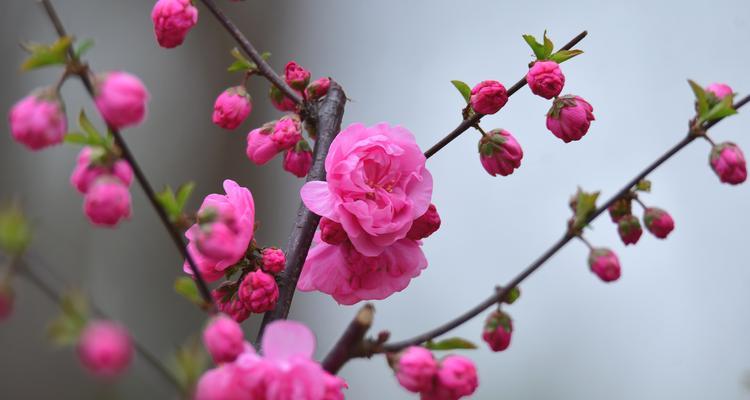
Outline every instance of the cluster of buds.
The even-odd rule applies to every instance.
[[[133,177],[133,171],[129,164],[124,160],[117,158],[115,154],[107,148],[87,146],[80,151],[73,171],[70,178],[71,185],[84,195],[84,213],[93,224],[100,226],[115,227],[122,219],[129,218],[131,211],[131,198],[129,190]]]
[[[397,380],[403,388],[411,392],[420,394],[422,399],[445,399],[456,400],[473,394],[478,386],[478,379],[475,364],[469,359],[459,355],[449,355],[437,361],[430,351],[424,347],[412,346],[395,355],[388,355],[389,362],[395,373]]]
[[[636,201],[643,209],[642,219],[646,229],[656,237],[660,239],[665,239],[674,228],[674,220],[667,212],[659,208],[646,206],[639,198],[637,192],[646,192],[650,190],[651,183],[645,180],[640,182],[629,192],[615,201],[608,209],[610,217],[613,223],[617,224],[618,233],[622,241],[626,245],[636,244],[639,240],[643,232],[642,226],[640,220],[632,212],[632,202]]]
[[[257,165],[262,165],[268,162],[278,154],[284,151],[283,164],[283,169],[299,177],[306,176],[312,165],[312,150],[310,144],[302,135],[302,126],[299,116],[295,114],[290,114],[277,121],[273,121],[265,124],[261,127],[253,130],[248,134],[246,153],[248,158]]]

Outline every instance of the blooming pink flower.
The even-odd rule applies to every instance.
[[[198,18],[198,10],[193,5],[191,0],[158,0],[152,10],[151,16],[154,26],[154,30],[157,41],[160,46],[166,48],[173,48],[182,44],[187,34],[197,22]]]
[[[100,160],[100,156],[104,154],[101,148],[94,148],[87,146],[80,151],[77,159],[75,167],[70,178],[70,183],[74,187],[81,193],[85,194],[94,182],[101,177],[108,175],[117,178],[126,186],[130,186],[133,178],[133,171],[128,162],[123,159],[119,159],[110,165],[106,165],[106,160]]]
[[[284,157],[283,166],[284,170],[285,170],[300,178],[305,177],[308,173],[312,165],[313,158],[311,149],[306,140],[301,139],[295,147],[287,150]]]
[[[588,261],[591,271],[595,273],[599,278],[605,282],[610,282],[619,279],[621,272],[619,260],[614,252],[606,248],[596,248],[591,250]]]
[[[245,306],[244,302],[239,297],[236,291],[236,287],[233,291],[230,287],[224,286],[220,286],[219,288],[215,289],[211,292],[212,297],[218,308],[221,312],[229,316],[237,322],[240,323],[247,319],[251,312],[249,308]]]
[[[615,201],[608,209],[612,222],[616,223],[622,218],[627,215],[631,215],[632,205],[632,200],[629,198],[620,198]]]
[[[244,351],[245,347],[244,335],[242,330],[238,323],[232,319],[224,315],[218,315],[210,320],[203,332],[203,343],[216,364],[223,363],[232,362]]]
[[[95,104],[105,121],[114,128],[119,129],[140,124],[146,116],[146,105],[149,95],[143,83],[135,76],[125,72],[118,71],[107,73],[97,78],[97,83]]]
[[[48,98],[43,95],[32,94],[17,102],[11,109],[9,116],[9,122],[13,139],[30,149],[36,151],[54,145],[62,143],[67,129],[67,122],[62,104],[56,97]]]
[[[83,365],[91,372],[99,377],[111,378],[120,374],[129,366],[133,353],[133,347],[129,334],[121,325],[108,321],[95,321],[88,324],[79,339],[77,347],[78,356]]]
[[[263,271],[257,270],[247,274],[242,281],[239,287],[238,293],[241,300],[250,311],[254,313],[263,313],[274,309],[279,296],[279,291],[278,286],[273,276]]]
[[[305,97],[309,100],[316,100],[321,98],[325,96],[329,90],[330,84],[331,79],[326,77],[324,78],[320,78],[310,83],[305,90]]]
[[[674,228],[675,224],[673,218],[665,211],[661,209],[653,207],[648,207],[644,213],[644,221],[648,230],[656,237],[662,239],[666,238]]]
[[[280,249],[272,247],[269,247],[262,250],[262,267],[264,271],[274,274],[276,274],[284,270],[286,262],[285,256],[284,252]]]
[[[509,131],[499,129],[495,129],[482,136],[478,145],[481,164],[490,175],[495,176],[498,174],[505,176],[512,174],[516,168],[519,168],[523,157],[523,152],[520,145]]]
[[[301,135],[302,130],[299,118],[295,115],[287,115],[276,122],[271,133],[271,138],[279,150],[284,150],[292,148],[303,139]]]
[[[12,314],[14,306],[14,294],[12,288],[6,283],[0,282],[0,321],[6,320]]]
[[[431,235],[438,230],[441,224],[441,220],[434,204],[430,204],[427,211],[420,217],[414,221],[411,228],[407,234],[407,239],[417,240],[421,240]]]
[[[284,112],[296,112],[297,108],[296,103],[291,99],[283,94],[275,85],[271,85],[269,92],[269,97],[271,101],[273,106],[278,110]]]
[[[476,85],[471,91],[470,104],[473,110],[480,114],[493,114],[497,112],[507,103],[508,97],[506,88],[499,82],[491,80],[485,80]]]
[[[711,166],[721,182],[734,185],[742,183],[746,180],[747,176],[746,162],[743,152],[736,144],[730,142],[726,142],[714,146],[710,154],[709,162]]]
[[[407,390],[416,393],[431,391],[438,371],[438,364],[430,351],[425,348],[417,346],[411,346],[398,355],[398,360],[394,368],[398,382]]]
[[[268,162],[277,154],[281,151],[276,142],[273,141],[271,134],[273,131],[273,125],[276,123],[269,123],[260,128],[255,129],[250,132],[247,137],[247,144],[246,153],[248,158],[257,165],[262,165]]]
[[[721,83],[714,83],[705,88],[705,91],[714,95],[718,101],[729,95],[733,93],[733,91],[731,87],[725,84]]]
[[[241,377],[234,365],[223,365],[204,372],[197,384],[194,399],[197,400],[243,400],[256,397],[249,397],[245,389],[241,384]]]
[[[223,91],[217,98],[214,105],[214,111],[212,117],[212,122],[219,127],[230,130],[235,129],[245,120],[252,110],[251,98],[243,86],[236,86]]]
[[[438,373],[437,384],[434,389],[434,394],[422,398],[431,399],[456,399],[473,394],[478,386],[478,380],[476,368],[471,360],[465,357],[458,355],[449,355],[442,360]]]
[[[529,70],[526,76],[526,80],[532,92],[533,93],[546,99],[550,99],[559,95],[565,83],[565,78],[558,64],[553,61],[536,61]]]
[[[499,310],[497,310],[490,314],[486,320],[482,336],[483,340],[489,345],[493,352],[497,352],[505,350],[509,347],[511,341],[513,329],[512,321],[509,315]]]
[[[340,244],[348,240],[348,237],[342,226],[342,225],[327,218],[321,218],[320,225],[319,224],[321,240],[326,243],[335,245]]]
[[[114,227],[124,218],[129,218],[131,213],[131,198],[129,190],[119,179],[115,179],[105,176],[94,182],[84,197],[84,213],[93,224],[101,226]]]
[[[427,267],[427,261],[418,242],[404,239],[390,245],[378,256],[370,257],[359,253],[349,241],[338,245],[331,245],[327,243],[321,243],[320,234],[316,234],[314,241],[317,245],[309,251],[297,287],[300,291],[311,291],[316,290],[329,294],[340,304],[351,305],[363,300],[381,300],[406,288],[411,280]]]
[[[301,189],[302,200],[311,211],[341,224],[355,248],[365,256],[377,256],[389,246],[406,236],[414,221],[426,212],[432,196],[432,177],[425,165],[425,158],[416,143],[412,134],[404,128],[381,123],[372,127],[366,127],[361,124],[352,124],[341,132],[332,142],[325,163],[327,181],[308,181]]]
[[[288,85],[294,89],[301,92],[306,88],[310,80],[311,75],[309,71],[302,67],[294,61],[291,61],[286,64],[285,69],[285,80]]]
[[[553,134],[567,143],[571,141],[576,141],[581,139],[587,132],[590,126],[591,121],[595,120],[593,113],[593,107],[581,97],[572,95],[566,95],[556,98],[551,108],[547,115],[547,127]]]
[[[199,216],[209,216],[215,214],[214,220],[207,223],[197,223],[193,225],[184,234],[189,241],[187,248],[205,280],[211,282],[217,280],[223,275],[225,270],[239,261],[244,255],[253,237],[255,212],[253,197],[250,191],[231,180],[225,180],[222,185],[227,195],[211,194],[204,199],[199,211]],[[187,273],[193,275],[189,265],[186,260],[182,268]]]
[[[636,244],[641,236],[643,232],[639,219],[631,214],[632,215],[626,215],[620,218],[618,222],[618,233],[621,239],[625,245]]]

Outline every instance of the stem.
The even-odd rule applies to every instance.
[[[645,210],[648,208],[640,199],[638,196],[633,196],[634,200]]]
[[[576,237],[580,240],[587,246],[589,250],[593,251],[594,249],[594,248],[587,239],[586,239],[581,235],[580,235]]]
[[[705,134],[704,136],[703,134],[703,138],[710,143],[712,147],[715,147],[716,145],[714,141],[707,135],[709,134]]]
[[[358,312],[347,328],[323,361],[321,365],[327,371],[332,374],[336,374],[345,363],[350,359],[362,355],[365,335],[372,325],[374,314],[374,308],[371,303],[366,303]]]
[[[468,129],[478,124],[478,123],[484,115],[476,114],[473,116],[464,120],[452,131],[437,143],[424,152],[425,157],[429,158],[455,139]],[[587,31],[583,31],[566,44],[559,50],[569,50],[581,41],[587,35]],[[510,97],[527,84],[525,76],[507,90],[508,97]]]

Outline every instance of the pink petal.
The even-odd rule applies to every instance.
[[[279,320],[268,325],[263,336],[261,345],[263,353],[266,359],[277,361],[287,361],[296,357],[311,358],[314,352],[315,344],[315,338],[311,330],[303,324],[298,322],[286,320]]]

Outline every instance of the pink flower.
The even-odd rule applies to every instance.
[[[85,194],[96,180],[101,177],[109,175],[118,179],[126,186],[130,186],[133,178],[133,171],[129,164],[124,159],[118,159],[109,166],[106,159],[102,159],[105,154],[102,148],[93,148],[87,146],[80,151],[77,159],[75,167],[70,178],[70,183],[74,187],[81,193]]]
[[[721,100],[728,95],[732,95],[733,91],[731,87],[725,84],[721,83],[714,83],[705,88],[705,91],[713,95],[717,100]]]
[[[269,97],[271,101],[273,106],[278,110],[282,112],[296,112],[297,108],[296,103],[291,99],[283,94],[275,85],[271,85],[269,92]]]
[[[67,130],[67,122],[62,103],[56,97],[48,98],[43,95],[32,94],[17,102],[11,109],[9,116],[9,122],[13,139],[34,151],[62,143]]]
[[[509,346],[511,341],[513,329],[512,321],[509,315],[499,310],[497,310],[490,314],[486,321],[482,336],[483,340],[488,344],[492,351],[497,352],[506,350]]]
[[[337,376],[325,373],[324,378],[324,382],[325,392],[323,396],[322,400],[344,400],[345,398],[343,393],[343,389],[349,388],[345,380]]]
[[[565,78],[558,64],[553,61],[536,61],[529,70],[526,76],[526,80],[532,92],[533,93],[546,99],[550,99],[559,95],[565,83]]]
[[[194,400],[244,400],[249,398],[244,388],[240,382],[241,377],[236,368],[232,365],[223,365],[204,372],[197,384],[195,392]]]
[[[330,84],[330,78],[320,78],[310,83],[305,90],[305,95],[308,100],[316,100],[321,98],[325,96],[329,90]]]
[[[279,296],[279,291],[278,286],[273,276],[265,272],[259,270],[248,273],[241,282],[238,292],[240,298],[247,308],[254,313],[263,313],[274,309]]]
[[[407,234],[407,238],[413,240],[421,240],[428,237],[438,230],[441,224],[441,220],[434,204],[430,204],[427,211],[420,217],[414,221],[410,230]]]
[[[212,122],[219,127],[230,130],[235,129],[245,120],[252,110],[251,98],[243,86],[236,86],[223,91],[217,98],[214,105],[214,111],[212,117]]]
[[[300,178],[305,177],[308,173],[312,165],[313,157],[311,148],[305,139],[301,139],[294,147],[287,150],[284,157],[283,166],[284,170],[285,170]]]
[[[286,262],[285,256],[284,252],[280,249],[272,247],[269,247],[262,250],[262,267],[264,271],[271,273],[276,274],[284,270]]]
[[[398,355],[398,360],[394,368],[398,382],[407,390],[415,393],[426,392],[432,390],[434,380],[438,372],[438,364],[430,351],[425,348],[417,346],[411,346]]]
[[[301,188],[301,196],[304,203],[312,212],[341,224],[355,248],[365,256],[376,256],[394,243],[406,237],[414,221],[425,213],[430,203],[432,192],[432,177],[425,165],[425,158],[416,143],[412,134],[404,128],[381,123],[372,127],[366,127],[361,124],[353,124],[346,128],[334,139],[325,162],[327,181],[309,181]]]
[[[237,322],[230,318],[224,315],[218,315],[210,320],[203,332],[203,343],[216,364],[231,362],[235,360],[245,349],[245,344],[243,331]]]
[[[300,92],[304,90],[307,86],[309,82],[311,76],[310,72],[293,61],[291,61],[286,64],[285,69],[285,80],[288,85],[292,88]]]
[[[621,239],[625,245],[636,244],[641,236],[643,232],[639,219],[631,214],[632,215],[626,215],[620,218],[618,222],[618,233]]]
[[[644,221],[648,230],[656,237],[662,239],[666,238],[669,234],[674,229],[675,225],[673,218],[665,211],[661,209],[653,207],[648,207],[644,213]]]
[[[13,311],[14,305],[14,294],[12,289],[9,284],[0,282],[0,321],[5,320],[10,317]]]
[[[287,115],[276,122],[271,133],[271,138],[279,150],[284,150],[292,148],[303,139],[301,135],[302,130],[299,118],[295,115]]]
[[[632,202],[630,198],[620,198],[615,201],[608,209],[612,222],[616,223],[622,218],[627,215],[631,215],[632,206]],[[575,209],[572,211],[576,211]]]
[[[232,288],[227,286],[220,286],[219,288],[215,289],[211,292],[212,297],[217,305],[217,308],[223,313],[229,316],[237,322],[240,323],[247,319],[251,312],[242,301],[237,293],[236,288]]]
[[[107,124],[117,129],[133,126],[141,123],[146,116],[146,105],[149,95],[143,83],[135,76],[125,72],[116,71],[104,74],[97,79],[95,104]]]
[[[509,131],[499,129],[495,129],[482,136],[478,145],[480,157],[480,161],[485,170],[492,176],[500,175],[505,176],[512,174],[516,168],[519,168],[523,157],[523,152],[520,145]]]
[[[327,243],[320,243],[320,234],[316,234],[315,245],[308,254],[297,287],[300,291],[311,291],[316,290],[329,294],[340,304],[351,305],[363,300],[381,300],[406,288],[413,277],[417,277],[428,264],[418,242],[407,239],[401,240],[389,246],[379,256],[369,257],[358,252],[349,241],[338,245],[331,245]]]
[[[154,26],[154,30],[157,41],[160,46],[166,48],[173,48],[182,44],[187,34],[197,22],[198,18],[198,12],[197,8],[193,6],[191,0],[158,0],[152,10],[151,16]]]
[[[336,245],[340,244],[348,240],[348,237],[342,226],[342,225],[327,218],[321,218],[320,225],[319,224],[321,240],[326,243]]]
[[[101,226],[114,227],[124,218],[129,218],[131,213],[131,199],[129,190],[119,179],[115,179],[108,176],[105,176],[95,181],[84,197],[84,213],[93,224]]]
[[[587,132],[590,126],[591,121],[595,120],[592,106],[581,97],[572,95],[566,95],[556,98],[547,116],[547,127],[553,134],[567,143],[571,141],[576,141],[581,139]]]
[[[98,376],[106,378],[112,378],[123,372],[130,364],[133,353],[133,349],[130,337],[127,331],[118,324],[107,321],[95,321],[88,324],[78,340],[77,351],[80,361],[89,371]]]
[[[271,133],[273,132],[273,127],[276,123],[269,123],[260,128],[255,129],[250,132],[247,137],[247,144],[246,153],[248,158],[257,165],[262,165],[268,162],[277,154],[281,151],[277,144],[272,139]]]
[[[734,185],[742,183],[746,180],[747,176],[746,162],[743,152],[736,144],[730,142],[726,142],[714,146],[710,154],[709,162],[711,166],[721,182]]]
[[[604,282],[610,282],[619,279],[621,273],[621,269],[619,261],[615,253],[607,248],[596,248],[591,251],[588,260],[590,269]]]
[[[508,97],[506,88],[499,82],[491,80],[485,80],[476,85],[471,91],[470,104],[473,110],[480,114],[493,114],[497,112],[507,103]]]
[[[457,355],[449,355],[442,360],[438,373],[437,385],[435,386],[433,394],[428,394],[422,399],[456,399],[473,394],[478,386],[478,380],[476,368],[471,360],[465,357]]]

